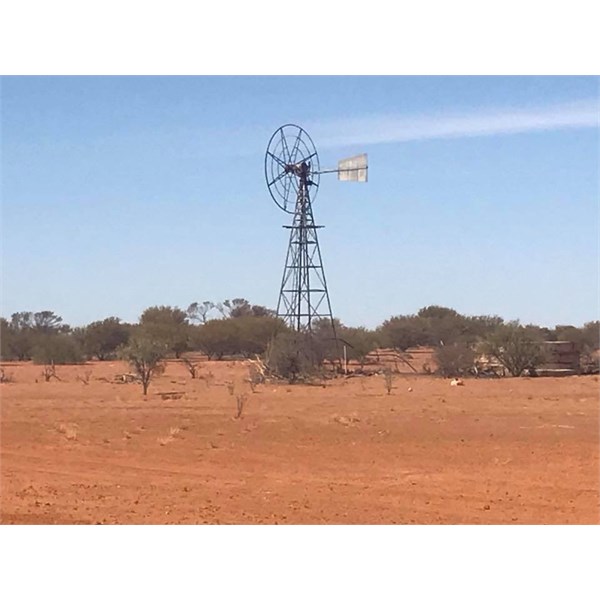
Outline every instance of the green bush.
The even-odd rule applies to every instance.
[[[192,326],[191,340],[193,349],[200,350],[212,358],[220,359],[227,355],[231,356],[239,355],[248,357],[257,354],[261,355],[265,353],[269,343],[274,336],[287,328],[280,319],[268,316],[242,316],[211,320],[201,326]]]
[[[223,356],[236,354],[239,350],[239,332],[235,319],[228,318],[211,320],[204,324],[199,326],[193,326],[191,340],[192,338],[192,348],[203,352],[210,358],[220,360]]]
[[[167,347],[168,351],[174,353],[178,359],[181,354],[189,349],[189,342],[190,326],[187,321],[187,316],[186,312],[176,307],[166,306],[156,306],[145,309],[140,318],[140,325],[151,338],[158,341]]]
[[[93,322],[82,330],[81,335],[86,353],[90,356],[96,356],[100,361],[116,357],[116,350],[121,346],[127,343],[130,335],[131,326],[120,322],[119,318],[111,317],[101,321]]]
[[[378,341],[376,333],[363,327],[341,327],[337,333],[342,343],[347,344],[347,360],[355,360],[359,362],[362,367],[364,365],[367,355],[377,347]]]
[[[130,366],[138,376],[143,388],[143,396],[147,395],[147,390],[151,380],[164,372],[165,366],[164,359],[169,349],[164,342],[153,339],[141,330],[138,330],[130,339],[128,344],[122,348],[119,353],[120,358],[128,362]]]
[[[71,364],[78,364],[84,362],[84,356],[80,346],[73,337],[63,334],[53,334],[55,335],[41,336],[37,339],[32,351],[32,358],[34,363],[39,364],[54,364],[58,365]]]
[[[496,358],[509,372],[513,376],[517,377],[527,370],[534,369],[544,362],[545,354],[542,345],[543,339],[536,329],[523,327],[516,321],[499,326],[494,333],[487,338],[481,346],[483,352]]]
[[[384,346],[393,348],[402,352],[411,347],[418,346],[423,346],[431,344],[432,340],[428,322],[426,318],[412,315],[410,316],[399,316],[393,317],[383,323],[378,329],[378,335]]]
[[[437,373],[445,377],[452,377],[463,376],[469,373],[473,366],[475,357],[475,353],[469,345],[465,343],[457,343],[437,347],[434,352],[435,360],[437,364]]]
[[[269,345],[266,355],[266,365],[274,375],[288,380],[288,382],[293,383],[299,380],[315,376],[319,373],[323,360],[323,354],[317,339],[309,334],[288,331],[275,336]]]

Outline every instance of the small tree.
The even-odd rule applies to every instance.
[[[128,345],[123,348],[120,354],[122,359],[127,361],[138,376],[143,387],[143,395],[147,396],[147,390],[151,380],[164,372],[165,365],[163,360],[167,353],[167,349],[164,344],[151,338],[146,335],[137,335],[132,337]]]
[[[60,331],[68,330],[68,326],[62,325],[63,318],[50,311],[44,311],[33,313],[33,328],[40,333],[54,333]]]
[[[275,311],[261,305],[251,305],[249,301],[244,298],[236,298],[230,301],[228,299],[213,305],[221,314],[223,318],[236,318],[253,316],[256,317],[275,317]]]
[[[55,334],[51,335],[40,335],[35,346],[32,348],[32,358],[35,364],[78,364],[84,362],[83,354],[79,345],[72,336],[63,334]]]
[[[204,301],[200,303],[196,302],[189,305],[186,311],[188,321],[195,321],[204,324],[208,321],[208,313],[215,308],[215,304],[210,301]]]
[[[589,350],[597,350],[600,346],[600,321],[596,320],[597,321],[593,321],[585,323],[582,329],[584,338],[583,343],[584,346],[588,346]]]
[[[229,316],[232,318],[237,318],[252,315],[252,308],[250,303],[246,299],[242,298],[236,298],[230,301],[226,300],[222,303],[229,311]]]
[[[368,354],[376,348],[378,342],[376,334],[372,331],[370,331],[363,327],[341,327],[337,332],[341,341],[347,345],[347,354],[348,360],[356,360],[363,367]]]
[[[525,370],[534,369],[544,361],[544,353],[540,339],[536,332],[521,326],[517,320],[500,326],[482,345],[483,352],[496,358],[509,372],[512,376],[519,377]]]
[[[95,356],[101,361],[110,358],[120,346],[127,343],[130,333],[130,326],[121,323],[119,319],[114,317],[110,317],[101,321],[94,322],[89,325],[83,330],[82,334],[84,349],[89,356]]]
[[[383,344],[402,352],[406,351],[409,347],[427,345],[431,343],[431,335],[427,319],[423,317],[411,315],[412,316],[397,316],[385,321],[378,329],[378,334]]]
[[[319,350],[317,341],[309,334],[294,332],[284,332],[275,336],[269,345],[266,355],[266,364],[270,371],[276,376],[284,378],[293,383],[302,378],[313,375],[318,371],[322,364],[322,354]]]
[[[196,379],[198,375],[200,368],[199,364],[186,357],[182,357],[182,361],[184,365],[190,374],[192,379]]]
[[[246,357],[254,355],[261,355],[265,353],[269,343],[273,337],[287,329],[286,325],[282,320],[269,316],[251,316],[232,317],[232,324],[235,328],[235,340],[237,348],[237,352]]]
[[[140,324],[148,334],[152,338],[164,345],[169,352],[173,352],[178,359],[188,348],[189,342],[189,326],[187,322],[188,315],[182,310],[176,307],[166,306],[156,306],[145,309],[140,318]]]
[[[45,365],[41,373],[42,376],[45,382],[49,382],[53,378],[58,381],[62,381],[61,380],[56,373],[56,368],[53,363]]]
[[[436,347],[434,354],[437,365],[437,373],[445,377],[455,377],[467,374],[473,366],[475,357],[475,353],[467,343],[455,343]]]
[[[33,347],[35,334],[33,328],[33,313],[29,312],[12,313],[10,323],[2,318],[2,328],[0,332],[0,350],[3,359],[29,360]]]
[[[236,319],[227,318],[211,320],[201,326],[194,326],[192,331],[193,349],[200,350],[210,358],[215,358],[219,360],[225,355],[238,353],[239,349],[239,328]]]

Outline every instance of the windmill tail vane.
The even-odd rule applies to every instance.
[[[327,173],[338,173],[338,180],[343,181],[347,181],[368,182],[368,167],[367,154],[361,154],[359,155],[340,160],[336,169],[329,169],[320,171],[320,174]]]

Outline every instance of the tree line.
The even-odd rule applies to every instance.
[[[205,302],[192,304],[185,310],[169,306],[153,306],[144,310],[136,324],[126,323],[115,317],[93,322],[83,327],[72,327],[64,323],[62,318],[51,311],[33,312],[18,312],[11,315],[10,319],[0,318],[0,356],[4,361],[14,360],[61,364],[79,363],[89,359],[108,360],[119,358],[119,351],[133,339],[152,340],[162,347],[166,353],[178,358],[186,351],[200,351],[215,359],[220,359],[227,355],[238,355],[247,356],[264,353],[269,340],[286,326],[274,316],[274,312],[262,306],[252,305],[243,298],[219,303]]]
[[[506,322],[499,316],[467,316],[445,306],[426,306],[415,314],[393,316],[374,329],[346,326],[338,320],[334,321],[338,342],[332,339],[331,323],[325,320],[315,322],[310,340],[294,333],[267,307],[252,304],[243,297],[231,300],[194,302],[185,309],[169,306],[152,306],[143,311],[137,323],[126,323],[114,316],[79,327],[71,327],[52,311],[13,313],[9,319],[0,318],[0,357],[4,360],[30,360],[42,364],[72,364],[91,359],[104,360],[123,358],[129,360],[144,347],[156,355],[180,357],[184,352],[197,351],[217,360],[231,356],[247,357],[268,354],[290,373],[301,372],[307,365],[339,360],[341,344],[345,344],[348,358],[363,364],[368,354],[377,348],[392,348],[401,353],[414,346],[433,346],[439,374],[450,376],[467,373],[476,355],[483,352],[498,359],[512,375],[517,376],[541,363],[543,358],[540,341],[570,341],[575,343],[584,356],[591,356],[600,346],[600,321],[591,321],[580,327],[567,325],[550,328],[521,324],[517,321]]]

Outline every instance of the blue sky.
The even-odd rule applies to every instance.
[[[294,122],[308,130],[319,151],[321,166],[335,166],[339,158],[364,151],[369,155],[369,183],[341,183],[333,176],[323,176],[314,211],[320,229],[320,240],[333,310],[345,324],[374,327],[394,314],[409,314],[430,303],[450,306],[466,314],[491,314],[545,325],[578,324],[598,318],[599,86],[595,77],[319,77],[26,77],[1,79],[3,317],[20,310],[53,310],[74,326],[112,315],[134,322],[144,308],[158,303],[185,307],[194,301],[241,297],[272,307],[276,306],[287,243],[287,216],[270,199],[263,176],[264,153],[271,133],[283,123]]]

